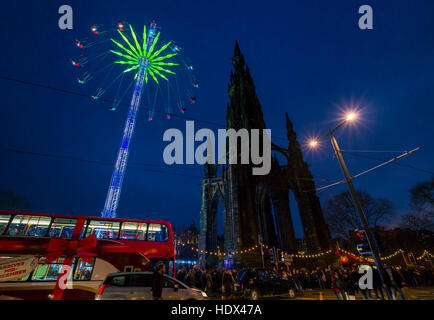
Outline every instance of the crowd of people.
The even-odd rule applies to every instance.
[[[198,288],[204,291],[209,295],[215,295],[220,296],[223,298],[229,298],[233,291],[236,280],[237,272],[235,269],[231,270],[219,268],[207,269],[201,269],[195,266],[189,270],[184,267],[177,271],[176,278],[189,286]]]
[[[399,298],[405,300],[406,298],[403,287],[430,286],[434,286],[434,273],[432,268],[417,268],[384,266],[384,271],[381,276],[375,266],[371,266],[372,274],[372,287],[368,285],[366,289],[359,285],[359,281],[364,274],[359,272],[359,266],[340,267],[336,268],[329,266],[326,268],[317,267],[310,270],[306,268],[292,269],[283,268],[270,270],[274,276],[283,280],[288,280],[293,282],[299,294],[303,294],[304,290],[318,289],[321,290],[332,290],[338,300],[351,300],[355,298],[358,291],[365,300],[380,299],[396,300]],[[197,265],[190,269],[184,267],[179,269],[176,275],[177,279],[191,286],[201,289],[211,296],[219,296],[226,299],[230,298],[233,291],[235,283],[237,283],[238,270],[228,270],[220,268],[201,269]]]

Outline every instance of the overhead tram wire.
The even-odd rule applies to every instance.
[[[357,157],[373,160],[380,161],[387,161],[383,158],[377,158],[364,155],[357,154],[353,152],[351,152],[347,150],[340,150],[344,153],[352,156]],[[412,165],[406,164],[404,164],[400,162],[391,162],[394,164],[400,166],[405,167],[429,174],[434,175],[434,172],[424,169],[416,167]],[[402,151],[405,152],[407,151]]]
[[[363,154],[365,153],[399,153],[397,152],[405,153],[409,151],[407,150],[358,150],[344,149],[346,150],[341,149],[341,152],[352,156],[362,158],[379,161],[389,161],[384,158],[378,158],[365,155]],[[432,171],[416,167],[412,165],[406,164],[399,162],[390,162],[395,165],[412,169],[429,174],[434,175],[434,172]],[[332,148],[326,147],[322,145],[318,145],[317,148],[323,150],[334,151]],[[335,157],[335,154],[333,154],[333,157]],[[362,154],[358,154],[358,153],[362,153]]]
[[[350,150],[342,150],[341,148],[341,152],[345,152],[362,153],[404,153],[408,151],[406,150]]]
[[[363,175],[379,168],[390,163],[397,163],[400,159],[404,157],[412,154],[420,149],[420,147],[418,147],[412,150],[408,151],[407,151],[402,154],[377,165],[373,167],[355,175],[351,176],[351,180],[355,179]],[[331,184],[314,189],[305,191],[303,192],[321,191],[328,188],[347,182],[344,180],[340,180]]]

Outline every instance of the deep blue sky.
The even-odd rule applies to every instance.
[[[73,40],[83,34],[89,35],[89,26],[94,23],[111,24],[123,19],[140,28],[155,18],[165,33],[180,43],[197,67],[197,76],[201,83],[200,101],[189,115],[195,118],[225,123],[228,83],[234,44],[237,38],[251,71],[263,109],[266,123],[275,136],[285,136],[284,112],[288,112],[302,142],[314,133],[323,133],[338,122],[340,111],[353,102],[360,105],[362,119],[355,127],[342,129],[337,136],[343,149],[404,150],[419,146],[421,150],[403,162],[433,171],[434,31],[434,1],[130,1],[63,1],[1,1],[0,37],[1,45],[0,74],[75,91],[85,90],[75,83],[68,60],[74,51]],[[21,85],[0,80],[0,145],[35,152],[50,153],[114,162],[128,109],[109,113],[106,105],[78,97]],[[91,215],[100,215],[112,171],[111,166],[0,152],[0,189],[10,189],[30,199],[36,211]],[[184,176],[131,169],[127,171],[118,212],[119,217],[168,219],[178,225],[188,225],[192,219],[199,220],[202,168],[190,165],[189,169],[149,168],[195,176]],[[430,179],[430,175],[412,169],[391,165],[359,178],[355,183],[356,187],[392,201],[399,212],[405,211],[409,201],[409,189],[418,182]],[[163,133],[169,126],[184,129],[185,121],[178,119],[148,122],[143,113],[137,124],[129,161],[162,165]],[[342,178],[339,168],[330,150],[305,153],[315,177],[332,181]],[[58,28],[58,7],[68,3],[74,8],[74,31],[63,31]],[[358,6],[370,3],[374,12],[374,30],[363,31],[358,28]],[[356,173],[375,165],[376,161],[346,156],[351,173]],[[321,201],[347,189],[342,185],[320,193]],[[388,157],[393,154],[372,154],[379,157]]]

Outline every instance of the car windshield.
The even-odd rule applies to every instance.
[[[184,289],[188,288],[190,287],[180,281],[176,279],[166,276],[164,276],[165,280],[165,282],[172,282],[173,284],[177,284],[179,288]],[[190,286],[193,288],[194,288],[194,286]]]
[[[265,273],[265,278],[269,279],[274,280],[278,278],[277,274],[274,272],[269,272],[271,271]]]

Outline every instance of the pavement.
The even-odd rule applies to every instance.
[[[406,296],[407,300],[434,300],[434,287],[432,286],[430,287],[404,287],[403,290]],[[295,301],[296,300],[336,300],[336,297],[334,293],[331,289],[322,290],[316,289],[308,289],[304,291],[303,296],[296,295]],[[260,298],[263,300],[294,300],[290,298],[286,295],[270,295]],[[210,295],[209,298],[211,300],[222,300],[218,295]],[[363,297],[359,291],[356,295],[356,300],[363,300]],[[234,297],[230,300],[235,300],[242,299],[241,297]],[[375,301],[375,293],[371,293]],[[399,294],[398,295],[398,300],[402,300]],[[387,300],[387,297],[383,288],[383,292]]]
[[[403,289],[407,299],[410,300],[434,300],[434,287],[404,287]],[[329,290],[305,290],[303,296],[294,298],[297,300],[336,300],[336,297],[332,290],[328,289]],[[356,300],[363,300],[363,296],[358,292],[356,295]],[[275,296],[274,299],[288,299],[288,297],[281,297]],[[398,293],[398,300],[401,299]],[[375,293],[373,293],[373,297],[375,297]]]

